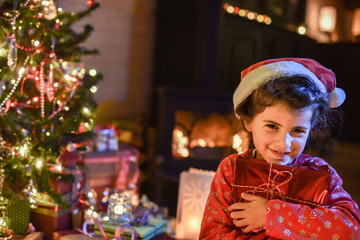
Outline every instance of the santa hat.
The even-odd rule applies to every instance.
[[[250,95],[255,90],[261,85],[274,78],[297,75],[306,75],[311,78],[322,92],[326,93],[326,92],[330,93],[330,102],[329,104],[331,108],[335,108],[341,105],[344,101],[346,96],[344,91],[341,89],[336,87],[336,79],[335,75],[331,70],[326,68],[316,61],[312,59],[304,58],[280,58],[276,59],[273,59],[262,61],[251,66],[241,72],[241,80],[239,85],[235,91],[233,97],[234,109]]]

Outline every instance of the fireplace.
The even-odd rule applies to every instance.
[[[158,93],[158,159],[160,163],[160,167],[159,174],[164,175],[170,178],[178,179],[180,171],[188,170],[191,167],[209,170],[215,170],[222,159],[232,153],[236,152],[233,145],[233,140],[232,123],[234,119],[232,100],[231,95],[223,94],[217,94],[212,91],[200,91],[172,88],[159,88]]]
[[[235,152],[233,145],[233,140],[232,123],[234,119],[232,99],[232,94],[218,93],[213,90],[209,91],[169,87],[157,88],[156,95],[156,104],[154,105],[157,114],[156,118],[157,128],[157,161],[156,173],[151,179],[153,182],[153,187],[149,187],[148,195],[160,205],[169,207],[169,214],[175,216],[177,205],[178,190],[180,173],[190,168],[194,168],[208,170],[216,170],[222,159],[231,153]]]
[[[233,113],[224,115],[214,112],[209,113],[185,111],[180,110],[175,112],[175,120],[172,135],[172,158],[176,161],[187,161],[190,159],[207,161],[216,161],[233,152],[232,149],[232,141],[231,126]]]

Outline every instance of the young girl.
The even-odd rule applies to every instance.
[[[342,180],[335,170],[325,161],[302,153],[308,140],[314,133],[327,128],[333,121],[334,109],[342,104],[345,99],[345,93],[340,89],[335,87],[336,81],[334,73],[312,59],[298,58],[280,58],[260,62],[244,70],[241,74],[241,81],[233,96],[235,114],[250,137],[252,148],[240,155],[230,155],[220,163],[213,181],[203,217],[200,235],[200,239],[328,239],[332,240],[349,239],[360,239],[360,212],[358,206],[348,193],[342,188]],[[290,176],[278,182],[274,180],[282,174]],[[266,166],[266,172],[262,174],[259,166]],[[294,196],[287,196],[291,191]],[[305,171],[307,177],[302,177]]]

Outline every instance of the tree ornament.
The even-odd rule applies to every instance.
[[[9,154],[11,154],[11,149],[9,147],[5,146],[2,144],[0,144],[0,166],[2,166],[3,162],[3,161],[7,159]],[[2,169],[0,169],[0,191],[1,191],[4,181],[3,176],[4,170]]]
[[[6,213],[6,209],[8,205],[9,201],[7,198],[3,196],[2,191],[4,179],[4,170],[5,169],[1,168],[2,171],[1,176],[2,181],[1,185],[0,194],[0,214],[4,214]],[[0,222],[0,230],[2,224]]]
[[[95,234],[95,219],[99,218],[98,213],[91,208],[90,208],[85,211],[84,216],[83,231],[89,235],[92,236]]]
[[[9,48],[8,57],[7,65],[8,65],[11,71],[14,71],[15,67],[16,67],[18,55],[17,53],[16,38],[15,33],[13,33],[10,38]],[[16,24],[14,19],[12,22],[13,29],[15,32],[16,28]]]
[[[47,93],[48,100],[51,101],[54,99],[54,79],[54,66],[52,62],[50,62],[50,66],[48,78],[46,93]],[[52,39],[52,49],[49,55],[50,61],[52,61],[56,59],[56,55],[54,50],[55,46],[55,39]]]
[[[35,209],[37,206],[37,202],[36,198],[37,196],[37,191],[34,185],[33,180],[30,180],[29,184],[27,184],[23,190],[22,189],[21,195],[29,200],[30,206],[30,208]],[[27,164],[26,163],[25,168],[26,174],[30,176],[32,171],[32,169],[31,165]]]
[[[87,5],[91,7],[92,6],[95,4],[95,0],[87,0]]]
[[[4,170],[2,166],[1,165],[0,174],[0,196],[3,188],[3,187],[5,179],[4,172]],[[0,201],[1,203],[1,198]]]
[[[9,220],[8,219],[5,213],[6,212],[3,212],[1,217],[0,218],[0,232],[1,236],[5,236],[4,240],[5,239],[10,239],[12,237],[13,233],[13,231],[9,230],[8,225]]]
[[[29,37],[31,37],[36,31],[36,29],[34,28],[29,28],[27,32]]]
[[[41,117],[44,118],[45,116],[45,107],[44,92],[45,88],[44,75],[44,61],[42,61],[40,65],[40,103],[41,113]]]
[[[22,195],[27,198],[28,198],[30,204],[30,208],[35,209],[37,206],[37,198],[36,200],[37,195],[37,191],[34,185],[33,180],[30,180],[29,184],[22,190]]]
[[[68,169],[76,169],[77,163],[81,161],[82,159],[81,155],[77,152],[75,148],[71,142],[69,142],[64,146],[60,146],[62,152],[58,158],[58,162],[61,163],[62,166]]]
[[[57,15],[57,9],[53,0],[45,0],[47,1],[42,1],[42,3],[45,7],[44,6],[44,11],[43,15],[47,20],[51,20],[55,18]]]
[[[0,198],[0,213],[5,213],[6,211],[7,205],[8,207],[9,200],[1,194],[3,193],[1,191]]]
[[[53,87],[54,81],[54,67],[52,63],[50,63],[50,67],[48,79],[46,92],[47,94],[48,100],[51,101],[54,99],[54,85]]]
[[[63,71],[66,75],[69,81],[73,82],[77,82],[82,79],[85,75],[86,71],[85,70],[84,63],[78,62],[72,62],[64,61],[61,65],[61,67]]]
[[[1,83],[0,90],[0,96],[2,96],[3,90],[4,86],[5,88],[4,82],[2,85]]]

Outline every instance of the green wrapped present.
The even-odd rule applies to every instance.
[[[137,226],[129,226],[132,228],[136,231],[138,235],[138,239],[145,240],[151,239],[155,236],[163,232],[166,227],[168,220],[164,219],[154,218],[149,218],[149,223],[145,225]],[[101,224],[108,236],[113,236],[115,232],[115,230],[117,226],[113,225],[106,221],[102,221]],[[131,236],[132,232],[130,229],[126,229],[124,234],[126,239],[131,239]],[[96,225],[95,227],[95,231],[97,234],[101,234],[98,227]]]
[[[21,235],[25,233],[28,229],[29,228],[30,214],[30,205],[29,200],[24,198],[20,195],[8,189],[2,189],[2,194],[4,198],[8,199],[8,204],[6,210],[6,215],[8,219],[8,229],[13,230],[15,235]]]

